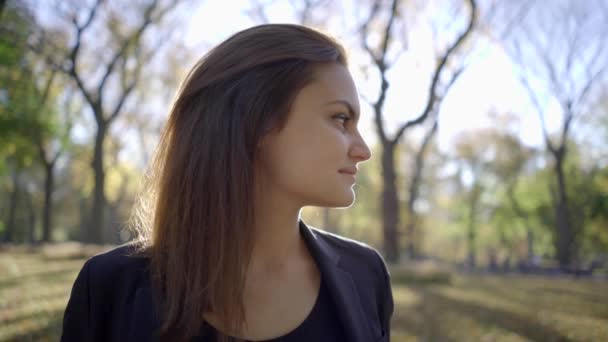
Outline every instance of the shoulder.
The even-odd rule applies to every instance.
[[[125,271],[131,271],[137,268],[145,268],[148,263],[148,258],[137,251],[134,244],[130,243],[126,243],[103,253],[98,254],[90,258],[87,263],[98,272],[108,275]]]
[[[314,227],[310,227],[315,237],[321,240],[330,248],[339,255],[341,259],[345,258],[361,262],[370,261],[376,264],[380,261],[380,262],[384,263],[382,256],[375,248],[366,243],[333,233]]]
[[[131,288],[141,286],[143,282],[148,282],[149,259],[143,255],[137,254],[133,244],[124,244],[108,251],[94,256],[86,261],[81,272],[85,272],[88,276],[89,284],[94,288],[99,291],[105,292],[116,288],[127,287]]]
[[[140,256],[135,256],[135,248],[129,243],[92,257],[85,262],[74,282],[64,314],[62,336],[61,341],[109,341],[124,328],[123,324],[128,321],[136,293],[141,288],[149,284],[148,275],[148,259]]]
[[[380,252],[376,249],[368,244],[363,242],[326,231],[315,227],[310,227],[315,237],[324,242],[334,253],[338,255],[340,259],[340,263],[343,267],[362,272],[366,271],[373,272],[378,278],[383,279],[390,276],[386,263]]]

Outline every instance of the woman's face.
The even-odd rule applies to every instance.
[[[262,141],[260,148],[260,166],[265,191],[279,191],[281,198],[285,197],[301,206],[347,207],[354,203],[355,195],[352,188],[355,183],[357,164],[370,158],[371,152],[358,131],[359,107],[357,91],[348,69],[340,64],[324,64],[316,68],[314,80],[298,93],[282,130],[268,134]]]

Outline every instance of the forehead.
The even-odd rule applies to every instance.
[[[343,100],[349,102],[357,112],[359,108],[358,95],[356,87],[348,69],[344,66],[336,63],[319,65],[315,67],[312,81],[305,87],[301,90],[295,102],[305,101],[310,104],[325,104],[330,101],[339,100]]]

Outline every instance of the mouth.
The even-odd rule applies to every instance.
[[[354,173],[342,172],[338,172],[342,175],[348,178],[353,182],[357,181],[356,180],[356,174]]]
[[[341,169],[337,172],[344,174],[355,176],[357,172],[357,168],[355,167],[349,167]]]

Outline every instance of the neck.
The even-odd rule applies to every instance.
[[[301,256],[305,249],[304,242],[300,234],[299,227],[299,223],[301,207],[280,196],[272,196],[269,191],[265,191],[263,200],[254,201],[257,203],[255,210],[256,214],[254,226],[254,239],[253,250],[251,258],[251,266],[255,268],[269,269],[282,268],[292,261]]]

